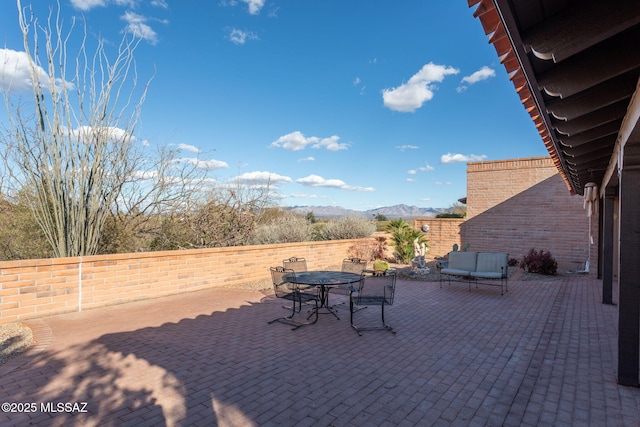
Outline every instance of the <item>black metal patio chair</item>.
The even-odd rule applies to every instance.
[[[341,270],[343,272],[348,272],[357,274],[361,275],[365,271],[367,264],[367,260],[362,260],[358,258],[347,258],[343,260]],[[358,286],[358,284],[354,284],[352,285],[341,285],[333,286],[328,289],[330,294],[339,294],[349,296],[351,291],[351,286]]]
[[[395,330],[385,322],[385,306],[393,305],[396,281],[396,276],[394,272],[390,272],[383,275],[376,275],[371,271],[365,271],[363,274],[363,279],[359,284],[358,288],[352,286],[350,294],[350,313],[351,325],[361,336],[363,331],[376,330],[388,330],[395,334]],[[361,327],[354,324],[354,314],[360,306],[374,306],[377,305],[381,307],[381,314],[382,326],[373,326]]]
[[[295,271],[278,266],[270,268],[274,290],[276,297],[288,300],[292,302],[292,307],[286,307],[292,310],[290,316],[280,317],[270,321],[268,323],[280,322],[293,326],[292,331],[302,326],[316,323],[318,319],[318,305],[319,297],[316,289],[312,288],[301,289],[297,284],[290,282],[291,278],[295,279]],[[315,310],[311,310],[310,314],[307,318],[307,322],[295,320],[294,315],[301,312],[302,304],[315,302]],[[315,315],[315,319],[312,322],[308,322],[309,318]],[[298,304],[298,308],[296,311],[296,304]]]
[[[283,260],[283,267],[287,269],[291,269],[297,272],[304,272],[308,271],[307,268],[306,258],[292,257],[287,259]]]

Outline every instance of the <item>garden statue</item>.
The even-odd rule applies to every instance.
[[[414,242],[414,258],[411,263],[411,270],[418,273],[425,274],[429,273],[430,270],[427,266],[425,256],[428,250],[426,243],[420,243],[417,237]]]

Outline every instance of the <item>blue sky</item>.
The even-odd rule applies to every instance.
[[[360,210],[405,203],[422,207],[447,207],[466,195],[466,162],[547,155],[546,149],[473,12],[464,0],[90,0],[60,0],[62,17],[69,23],[72,15],[86,21],[89,48],[98,36],[115,45],[127,31],[144,38],[136,53],[137,71],[142,81],[152,78],[136,136],[150,143],[182,147],[182,156],[207,159],[211,177],[222,183],[239,178],[255,185],[267,178],[277,190],[281,205],[333,205]],[[4,0],[0,9],[0,56],[24,51],[14,2]],[[33,10],[44,17],[52,1],[38,0]]]

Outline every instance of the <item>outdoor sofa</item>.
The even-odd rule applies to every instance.
[[[448,261],[439,263],[440,275],[440,287],[442,287],[443,278],[446,277],[450,283],[452,277],[467,282],[471,291],[471,284],[475,283],[477,288],[479,284],[495,286],[500,286],[502,296],[505,290],[508,291],[508,253],[454,251],[448,254]]]

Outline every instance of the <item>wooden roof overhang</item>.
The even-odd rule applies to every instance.
[[[608,184],[616,185],[620,151],[625,147],[625,167],[631,162],[640,167],[640,151],[638,142],[640,110],[640,0],[468,0],[469,7],[477,6],[474,12],[505,68],[525,108],[530,115],[543,141],[561,175],[572,193],[582,194],[586,182],[593,181],[603,187]]]

